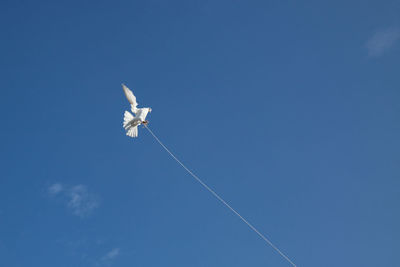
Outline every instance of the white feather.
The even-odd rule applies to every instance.
[[[133,93],[128,87],[123,84],[122,85],[123,89],[126,97],[130,103],[131,105],[131,110],[134,114],[135,113],[137,112],[137,108],[138,102],[137,104],[136,98]]]
[[[124,115],[124,119],[123,126],[124,128],[127,127],[127,126],[129,123],[130,122],[134,119],[134,117],[130,112],[126,111],[125,111]]]
[[[148,108],[139,108],[136,114],[136,118],[140,119],[141,121],[145,121],[146,117],[149,112],[150,109]]]
[[[130,127],[129,130],[128,129],[126,135],[135,138],[133,137],[138,137],[138,127],[136,126],[132,127]]]

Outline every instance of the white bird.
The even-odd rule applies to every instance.
[[[124,127],[126,131],[126,135],[130,136],[131,137],[137,137],[138,135],[138,126],[141,124],[145,125],[149,122],[145,119],[148,113],[152,111],[152,109],[150,108],[137,108],[138,103],[136,102],[136,98],[131,90],[123,84],[122,83],[122,87],[124,91],[126,97],[130,103],[131,105],[131,110],[135,115],[135,116],[128,111],[125,111],[124,115],[124,119],[123,126]]]

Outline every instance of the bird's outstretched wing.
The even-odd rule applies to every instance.
[[[136,114],[137,110],[137,106],[138,104],[136,100],[136,98],[131,90],[123,84],[122,85],[123,89],[126,97],[130,103],[131,105],[131,111]]]

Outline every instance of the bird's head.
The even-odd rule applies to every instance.
[[[150,108],[148,108],[149,113],[153,112],[152,111],[152,109]]]

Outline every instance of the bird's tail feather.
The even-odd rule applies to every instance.
[[[126,135],[132,137],[137,137],[138,135],[138,127],[136,126],[132,127],[131,127],[127,129]]]

